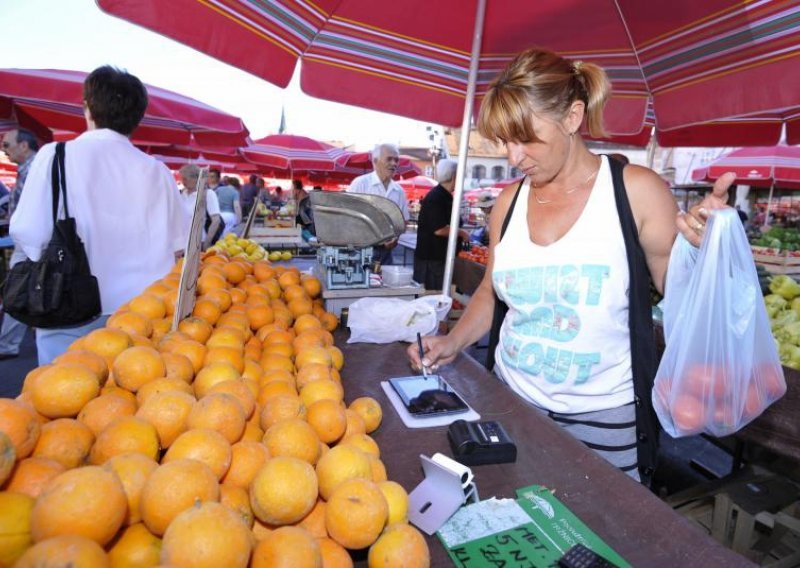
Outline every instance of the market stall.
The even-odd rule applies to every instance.
[[[462,355],[452,364],[440,370],[441,374],[485,420],[499,420],[518,445],[517,462],[510,464],[474,466],[475,481],[482,499],[493,497],[513,497],[515,490],[535,483],[547,487],[582,520],[626,560],[634,566],[660,567],[693,566],[750,566],[751,562],[719,545],[666,505],[644,487],[632,481],[573,438],[553,422],[541,416],[470,357]],[[372,396],[384,405],[384,421],[375,436],[383,451],[382,456],[390,476],[410,491],[423,479],[419,455],[431,456],[438,451],[452,456],[447,440],[446,427],[409,430],[389,405],[379,383],[389,378],[411,374],[405,355],[406,344],[346,344],[347,331],[338,331],[335,338],[348,361],[342,375],[349,397]],[[435,537],[428,537],[432,566],[447,566],[450,562],[444,549]]]

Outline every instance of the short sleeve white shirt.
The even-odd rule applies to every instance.
[[[196,191],[189,193],[183,190],[179,193],[185,225],[185,238],[188,238],[188,234],[190,230],[198,193]],[[209,217],[216,215],[220,215],[220,209],[218,199],[214,191],[206,190],[206,211]],[[205,238],[205,229],[202,234]]]
[[[185,246],[184,222],[175,181],[166,166],[136,148],[127,137],[108,129],[98,129],[86,132],[66,144],[65,164],[69,213],[76,221],[77,232],[84,244],[93,275],[98,279],[103,314],[110,314],[123,304],[142,292],[146,286],[167,274],[175,262],[174,253]],[[15,243],[31,260],[38,260],[51,237],[53,229],[52,217],[51,170],[56,144],[47,144],[39,151],[32,165],[21,197],[11,221],[9,232]]]
[[[406,194],[401,186],[393,180],[390,181],[387,189],[374,171],[358,177],[353,180],[347,190],[347,192],[364,194],[377,195],[387,198],[397,204],[400,209],[405,220],[409,220],[409,212]]]

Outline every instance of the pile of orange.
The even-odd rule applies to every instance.
[[[0,566],[34,566],[58,560],[59,565],[214,566],[353,566],[349,550],[369,549],[369,566],[429,566],[428,547],[419,532],[407,523],[408,495],[400,485],[388,480],[378,447],[371,435],[383,418],[379,402],[366,396],[346,404],[341,374],[345,359],[332,338],[338,319],[323,308],[320,281],[293,268],[208,253],[201,261],[194,312],[172,330],[181,264],[110,316],[107,325],[75,341],[67,352],[52,363],[29,372],[18,399],[0,399]]]

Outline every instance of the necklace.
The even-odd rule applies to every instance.
[[[595,177],[598,173],[600,168],[599,167],[591,173],[589,175],[586,179],[581,182],[563,193],[564,195],[568,195],[576,191],[586,184]],[[542,205],[551,203],[554,201],[551,199],[541,199],[537,196],[535,191],[537,187],[532,185],[531,187],[533,196],[536,202]]]

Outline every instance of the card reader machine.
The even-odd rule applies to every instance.
[[[448,436],[455,460],[465,465],[474,465],[508,463],[516,462],[517,449],[514,443],[500,423],[495,421],[473,422],[468,422],[464,420],[458,420],[449,425]]]

